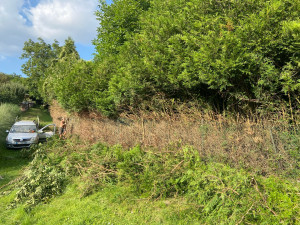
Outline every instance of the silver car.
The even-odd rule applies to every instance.
[[[6,140],[6,144],[8,148],[29,148],[31,145],[36,144],[40,141],[42,141],[47,138],[53,136],[55,133],[55,125],[53,124],[48,125],[39,130],[38,129],[38,125],[33,121],[27,121],[23,120],[25,121],[19,121],[14,124],[8,132],[7,130],[8,134]],[[44,129],[50,127],[50,126],[54,126],[53,131],[44,132]]]

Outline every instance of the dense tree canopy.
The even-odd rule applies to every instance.
[[[139,28],[139,17],[142,13],[144,11],[148,9],[150,5],[149,0],[115,0],[113,4],[109,5],[101,0],[100,3],[100,10],[96,12],[97,19],[99,20],[100,25],[97,30],[98,32],[97,38],[93,41],[97,51],[97,58],[102,60],[111,55],[118,54],[122,45],[126,42],[131,34],[138,32]]]
[[[229,109],[233,106],[242,107],[254,102],[259,106],[267,106],[271,109],[276,102],[280,102],[288,97],[292,96],[294,105],[298,105],[299,87],[299,31],[300,27],[299,16],[300,1],[283,0],[267,2],[260,0],[231,1],[187,0],[177,0],[165,1],[153,0],[149,9],[139,16],[138,30],[127,33],[127,40],[120,44],[118,53],[111,63],[109,86],[110,97],[117,106],[137,104],[149,97],[162,93],[169,98],[188,100],[197,98],[212,102],[215,106],[220,103]],[[109,18],[110,11],[106,9],[100,19]],[[99,29],[99,35],[106,37],[111,35]],[[125,1],[118,1],[114,3],[120,7]],[[113,46],[115,46],[113,42],[108,42]]]
[[[85,62],[79,59],[73,42],[66,42],[64,47],[59,47],[56,42],[56,51],[40,39],[38,43],[30,41],[25,43],[23,58],[30,59],[24,66],[24,73],[28,75],[32,85],[37,85],[52,98],[56,98],[67,108],[73,110],[96,109],[106,114],[112,115],[130,107],[138,107],[146,101],[150,104],[156,97],[181,101],[196,101],[205,102],[213,108],[229,110],[244,110],[264,108],[275,111],[279,107],[288,107],[292,110],[299,109],[300,79],[299,69],[300,39],[299,0],[276,0],[272,1],[256,0],[229,0],[221,1],[199,0],[115,0],[110,6],[100,1],[100,7],[96,14],[99,21],[98,34],[94,42],[96,50],[94,62]]]

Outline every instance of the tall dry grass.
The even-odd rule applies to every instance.
[[[299,127],[299,120],[295,119],[293,123],[289,123],[287,115],[285,112],[262,119],[257,116],[248,117],[243,117],[238,115],[232,116],[221,115],[210,112],[202,112],[193,108],[186,108],[174,113],[169,113],[145,112],[137,114],[122,114],[118,120],[111,120],[94,113],[70,114],[66,113],[55,101],[50,108],[51,115],[56,124],[59,124],[59,117],[68,117],[67,131],[68,135],[78,135],[81,139],[93,142],[102,142],[112,145],[119,144],[126,148],[132,147],[136,145],[140,145],[146,148],[152,148],[158,151],[172,151],[186,145],[190,145],[197,149],[204,160],[212,160],[229,164],[230,166],[246,168],[256,173],[264,175],[275,174],[282,174],[295,177],[299,171],[299,167],[298,163],[299,157],[300,136]]]

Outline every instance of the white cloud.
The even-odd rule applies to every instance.
[[[97,10],[98,0],[41,0],[34,6],[29,2],[37,2],[37,0],[0,0],[0,55],[1,59],[12,56],[18,57],[21,55],[24,42],[30,38],[34,40],[34,41],[39,37],[43,38],[46,42],[51,43],[56,39],[62,44],[69,36],[74,39],[75,42],[85,45],[90,45],[92,40],[96,37],[96,31],[98,23],[94,14],[95,10]]]
[[[1,0],[0,3],[0,54],[2,57],[7,56],[11,56],[19,53],[22,48],[24,41],[30,37],[30,28],[26,26],[26,19],[22,17],[19,13],[21,9],[23,4],[23,0]]]
[[[28,18],[30,19],[33,25],[32,28],[34,35],[38,37],[41,37],[45,40],[52,41],[56,39],[62,42],[69,36],[73,38],[77,42],[84,44],[90,44],[92,39],[96,38],[96,29],[98,24],[94,13],[97,8],[98,0],[42,0],[36,7],[29,10]]]

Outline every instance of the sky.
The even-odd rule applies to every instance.
[[[62,46],[65,40],[70,37],[74,40],[77,50],[82,58],[86,60],[91,60],[95,51],[91,41],[96,37],[96,31],[99,24],[94,13],[98,8],[99,3],[98,0],[0,0],[0,72],[11,74],[24,75],[21,71],[21,65],[26,61],[20,59],[24,42],[30,39],[36,41],[39,36],[47,43],[52,44],[56,38],[59,42]],[[107,3],[111,4],[111,0],[107,0]]]

